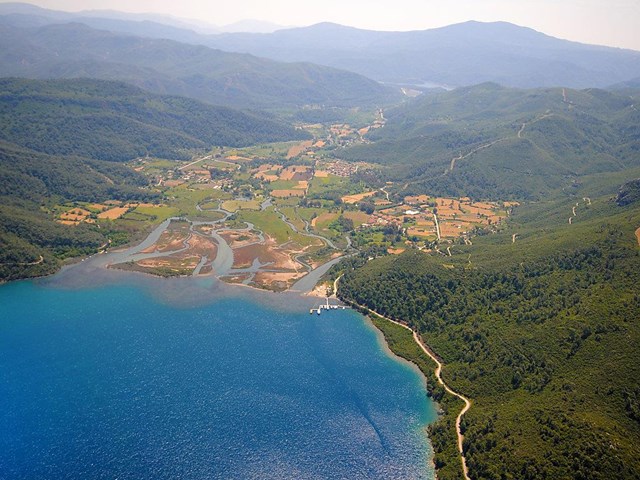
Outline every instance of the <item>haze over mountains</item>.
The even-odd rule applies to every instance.
[[[503,22],[487,23],[468,22],[431,30],[407,32],[381,32],[364,30],[327,23],[296,29],[282,30],[268,35],[236,33],[212,37],[208,44],[225,50],[245,52],[285,61],[312,60],[318,63],[351,70],[381,81],[395,83],[422,84],[426,82],[458,86],[470,85],[490,81],[508,86],[527,87],[552,86],[568,86],[576,88],[603,87],[638,76],[640,69],[640,52],[586,45],[554,38],[530,29]]]
[[[205,34],[196,32],[196,27],[160,16],[144,17],[100,11],[75,14],[47,10],[21,4],[0,5],[0,23],[17,27],[41,27],[48,24],[75,21],[97,28],[151,38],[161,38],[217,48],[225,51],[247,53],[284,62],[309,62],[352,71],[382,82],[417,85],[428,83],[463,86],[490,81],[508,86],[527,87],[565,86],[574,88],[605,87],[640,77],[640,52],[577,43],[551,37],[530,29],[503,22],[488,23],[468,22],[430,30],[403,32],[385,32],[364,30],[328,23],[323,23],[307,27],[278,30],[272,33],[239,33]]]
[[[240,21],[227,25],[213,25],[207,22],[194,19],[185,19],[172,16],[153,13],[132,13],[113,10],[85,10],[78,12],[57,11],[40,7],[26,3],[11,2],[0,4],[0,15],[8,15],[13,17],[13,21],[44,25],[53,21],[63,22],[81,21],[91,26],[97,26],[97,22],[111,21],[110,25],[116,31],[132,33],[132,29],[140,28],[142,26],[163,27],[166,32],[171,32],[173,27],[175,33],[191,34],[195,32],[203,34],[240,32],[263,33],[269,33],[286,27],[269,22],[249,19]]]
[[[243,54],[231,53],[169,40],[132,36],[93,29],[81,23],[54,24],[33,28],[21,28],[5,24],[0,26],[0,43],[3,47],[0,57],[0,70],[4,75],[32,78],[68,78],[85,77],[124,81],[157,93],[187,96],[209,103],[244,108],[279,108],[309,104],[322,104],[348,106],[366,104],[375,105],[391,94],[391,90],[370,79],[347,71],[306,63],[283,63]]]

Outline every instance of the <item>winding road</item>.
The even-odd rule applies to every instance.
[[[199,158],[189,163],[178,168],[179,171],[183,170],[193,165],[208,159],[212,158],[212,155],[207,155],[207,156]]]
[[[463,473],[465,480],[471,480],[468,474],[468,469],[463,449],[463,443],[464,437],[461,431],[461,421],[463,416],[471,407],[472,403],[468,398],[450,388],[442,378],[442,372],[443,364],[437,357],[424,343],[418,333],[405,324],[385,316],[365,306],[356,304],[361,308],[372,314],[389,321],[406,329],[411,332],[415,341],[427,356],[428,356],[436,363],[435,376],[446,392],[460,399],[464,402],[464,406],[456,418],[456,429],[458,449],[460,454]],[[342,274],[334,280],[334,295],[337,295],[337,290],[338,282],[343,276]]]
[[[496,140],[487,144],[482,145],[474,149],[465,155],[460,154],[459,156],[452,159],[450,163],[450,167],[444,171],[444,175],[446,175],[454,169],[456,161],[464,159],[482,150],[490,147],[494,145],[507,139],[508,138],[503,138]]]
[[[380,188],[380,192],[381,191],[385,194],[387,202],[388,201],[390,201],[389,192],[386,191],[387,186]]]
[[[433,214],[434,222],[436,227],[436,231],[438,240],[439,242],[441,239],[441,234],[438,219],[436,214],[435,213]]]
[[[30,266],[37,265],[43,263],[44,259],[43,255],[39,255],[39,259],[36,261],[31,262],[15,263],[1,263],[0,265],[6,265],[25,266]]]
[[[463,443],[464,437],[461,431],[461,420],[464,415],[471,407],[471,401],[466,397],[450,388],[444,381],[441,376],[443,365],[440,361],[423,342],[418,333],[405,324],[380,314],[364,306],[360,305],[360,307],[371,313],[402,327],[412,332],[414,340],[420,347],[426,355],[427,355],[436,363],[435,375],[439,383],[444,388],[446,392],[460,399],[464,402],[464,406],[456,418],[456,429],[458,449],[461,459],[462,468],[465,480],[471,480],[468,474],[468,469],[463,449]],[[333,284],[338,284],[337,281]]]
[[[455,165],[458,160],[462,160],[482,150],[490,147],[500,142],[507,140],[514,137],[505,137],[493,141],[487,144],[482,145],[472,150],[466,154],[461,153],[456,157],[451,160],[449,168],[445,169],[443,176],[448,174],[453,171]],[[554,115],[553,113],[545,113],[529,122],[523,122],[516,135],[517,139],[521,139],[524,131],[527,126],[534,123]]]

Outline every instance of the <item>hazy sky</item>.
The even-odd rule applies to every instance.
[[[243,19],[258,19],[280,24],[301,26],[326,21],[363,28],[383,30],[407,30],[432,28],[470,20],[489,21],[506,21],[530,27],[553,36],[578,41],[640,50],[640,0],[325,0],[319,1],[296,0],[25,0],[46,8],[74,11],[92,9],[109,9],[133,12],[152,12],[202,20],[222,26]]]

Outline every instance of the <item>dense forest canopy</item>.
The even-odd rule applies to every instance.
[[[335,269],[345,272],[340,282],[339,296],[390,317],[408,322],[445,362],[444,377],[452,387],[473,399],[473,407],[464,419],[464,449],[472,478],[598,478],[640,478],[637,462],[640,427],[638,412],[640,389],[636,344],[640,341],[640,289],[640,252],[634,231],[640,224],[640,209],[630,203],[620,207],[609,194],[593,202],[574,225],[562,224],[547,212],[545,206],[528,207],[514,217],[513,229],[497,236],[475,238],[472,245],[454,247],[455,256],[447,258],[410,251],[398,257],[386,256],[371,260],[371,253],[348,260]],[[513,242],[508,234],[516,230],[522,236]],[[437,449],[436,461],[447,461]]]
[[[127,161],[139,156],[155,156],[174,159],[190,158],[190,151],[197,149],[206,150],[214,146],[244,146],[257,143],[308,138],[306,134],[272,118],[252,113],[246,113],[226,107],[214,107],[188,98],[154,95],[127,84],[87,79],[38,81],[19,79],[1,79],[0,84],[0,139],[34,150],[53,155],[76,155],[109,161]]]

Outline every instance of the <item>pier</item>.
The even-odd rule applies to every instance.
[[[315,313],[319,316],[321,314],[322,310],[335,310],[339,309],[343,310],[347,308],[347,307],[343,305],[331,304],[329,302],[329,297],[326,298],[326,302],[325,304],[321,304],[316,308],[311,308],[309,313],[311,314]]]

